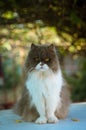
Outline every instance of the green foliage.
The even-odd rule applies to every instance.
[[[59,27],[59,35],[63,30],[63,32],[67,32],[71,35],[74,35],[74,33],[77,33],[79,38],[84,37],[84,38],[86,37],[85,33],[86,27],[85,10],[86,6],[86,1],[84,0],[67,0],[69,1],[61,0],[59,3],[59,0],[33,0],[26,0],[28,1],[23,0],[19,1],[15,0],[6,0],[6,2],[2,0],[0,0],[0,13],[1,11],[0,18],[0,24],[2,25],[6,24],[10,24],[17,23],[17,24],[22,23],[26,23],[32,21],[34,22],[36,19],[41,20],[46,23],[50,26],[54,25],[57,29],[57,31]]]
[[[76,0],[72,0],[72,5],[70,1],[65,1],[63,0],[59,2],[59,0],[52,0],[54,1],[48,0],[30,0],[32,1],[28,0],[27,1],[23,0],[19,1],[15,0],[9,0],[5,1],[1,0],[0,3],[0,53],[3,57],[4,61],[3,62],[4,70],[5,82],[6,88],[16,87],[19,83],[21,75],[21,70],[22,62],[20,62],[20,59],[23,59],[22,61],[24,61],[24,57],[23,57],[26,53],[28,49],[32,42],[38,44],[54,43],[58,47],[62,57],[61,61],[64,55],[65,56],[71,53],[71,54],[76,56],[79,58],[80,55],[86,55],[86,30],[85,11],[86,1]],[[69,82],[72,86],[72,97],[73,101],[79,101],[86,100],[85,91],[86,93],[86,80],[86,60],[84,59],[83,59],[80,64],[80,71],[75,74],[71,77],[67,77],[67,78]],[[17,52],[21,55],[17,59],[16,57],[12,57],[11,52],[14,56]],[[9,52],[10,54],[5,54]]]
[[[71,86],[72,92],[71,97],[72,95],[72,99],[74,102],[85,101],[86,101],[86,59],[84,58],[83,57],[80,61],[79,68],[80,66],[80,70],[75,74],[69,77],[67,75],[66,79],[67,77],[67,80]]]
[[[6,56],[5,56],[3,60],[3,64],[4,76],[5,87],[6,89],[10,89],[14,87],[16,87],[20,84],[21,80],[22,69],[18,63],[19,62],[15,59],[17,58],[12,57],[14,58],[10,57],[10,58]]]

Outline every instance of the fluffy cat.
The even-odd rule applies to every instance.
[[[58,122],[58,120],[66,117],[68,112],[68,110],[70,103],[70,96],[69,91],[67,87],[67,85],[62,76],[61,70],[57,54],[54,45],[36,45],[32,44],[26,60],[25,67],[27,75],[27,78],[26,78],[24,90],[23,90],[21,98],[18,102],[15,107],[15,112],[21,116],[25,121],[29,121],[30,122],[35,121],[35,123],[43,124],[48,122],[49,123],[54,123]]]

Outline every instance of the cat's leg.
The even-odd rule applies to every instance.
[[[55,115],[55,109],[53,109],[52,107],[48,109],[47,115],[48,123],[55,123],[59,121],[57,117]]]
[[[47,102],[46,110],[48,123],[55,123],[59,121],[59,119],[55,116],[56,106],[57,108],[57,103],[55,102],[53,101],[55,100],[51,101],[51,100]]]
[[[44,100],[40,100],[37,106],[36,107],[39,114],[39,116],[36,120],[35,123],[42,124],[47,123],[47,120],[45,112],[45,105],[43,101]]]
[[[40,117],[36,119],[35,123],[39,124],[43,124],[47,123],[47,118],[45,116],[41,115]]]

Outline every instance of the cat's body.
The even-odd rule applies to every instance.
[[[57,122],[59,118],[65,118],[68,112],[68,109],[70,102],[69,92],[67,88],[67,85],[64,80],[62,76],[62,75],[58,59],[56,52],[55,47],[51,45],[49,46],[40,46],[32,45],[32,46],[26,61],[25,67],[27,71],[27,78],[25,82],[25,84],[24,91],[23,91],[21,99],[20,99],[15,108],[15,110],[18,114],[22,116],[24,120],[29,121],[34,121],[37,123],[45,123],[50,122],[48,123],[53,123]]]

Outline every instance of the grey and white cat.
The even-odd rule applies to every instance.
[[[48,122],[49,123],[54,123],[58,122],[58,120],[66,117],[68,112],[68,110],[70,103],[70,96],[69,91],[67,87],[67,85],[62,76],[62,74],[58,58],[55,47],[54,45],[36,45],[32,44],[26,60],[25,66],[27,77],[25,82],[25,86],[20,100],[18,102],[15,107],[15,112],[20,115],[21,115],[24,120],[30,122],[35,121],[35,123],[43,124]]]

